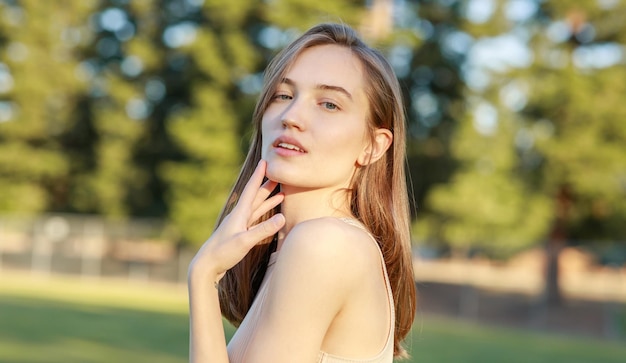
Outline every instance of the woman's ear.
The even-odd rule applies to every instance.
[[[387,129],[383,128],[379,128],[374,131],[373,141],[368,144],[363,150],[357,159],[357,163],[362,166],[367,165],[373,163],[382,157],[392,144],[393,139],[393,135],[391,131]]]

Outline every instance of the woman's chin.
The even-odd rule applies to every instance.
[[[284,173],[281,173],[279,169],[273,163],[269,162],[268,162],[266,170],[265,175],[268,179],[282,184],[285,180]]]
[[[266,177],[270,180],[274,181],[283,186],[294,185],[298,185],[297,178],[291,177],[284,172],[284,169],[282,172],[277,170],[273,170],[269,168],[268,168],[266,172]]]
[[[314,188],[316,185],[312,179],[314,177],[304,170],[300,170],[294,166],[278,161],[268,160],[265,175],[268,179],[278,183],[285,187],[288,186],[299,188]]]

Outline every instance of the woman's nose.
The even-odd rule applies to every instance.
[[[301,124],[293,119],[291,118],[283,118],[281,121],[283,128],[295,128],[301,130],[303,129]]]
[[[304,110],[304,105],[298,99],[294,99],[283,113],[281,119],[281,123],[284,128],[295,128],[301,131],[304,130],[305,124],[305,120],[306,116]]]

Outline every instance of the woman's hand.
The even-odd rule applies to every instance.
[[[278,232],[285,222],[284,215],[276,214],[271,218],[259,224],[253,225],[261,216],[282,202],[284,195],[279,193],[268,199],[269,194],[276,188],[277,183],[269,180],[261,185],[265,174],[266,162],[261,160],[244,189],[235,207],[223,220],[216,230],[200,249],[190,264],[189,271],[189,278],[207,279],[216,282],[231,268],[241,260],[257,244]]]

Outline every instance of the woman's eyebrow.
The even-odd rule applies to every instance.
[[[290,86],[295,86],[295,82],[292,80],[288,78],[282,78],[280,84],[286,84]]]
[[[349,98],[351,100],[352,100],[352,96],[350,92],[348,92],[345,88],[338,86],[322,84],[319,84],[315,86],[318,89],[335,91],[343,94]]]
[[[341,93],[351,100],[353,99],[352,94],[345,89],[345,88],[339,86],[324,84],[318,84],[314,87],[317,89],[324,90],[329,90]],[[295,86],[296,84],[294,81],[288,78],[283,78],[281,81],[282,84],[285,84],[291,86]]]

